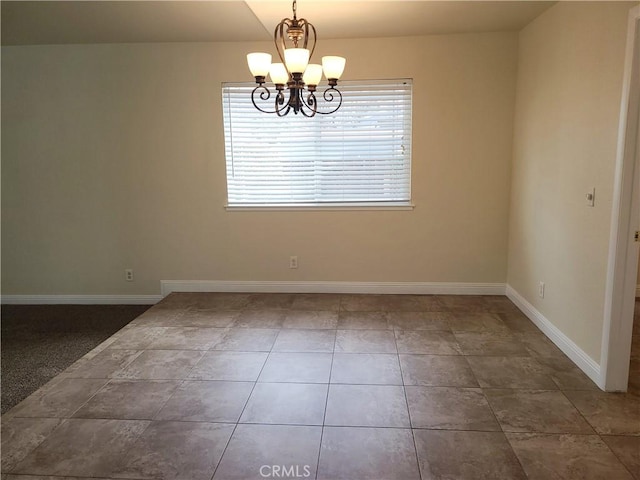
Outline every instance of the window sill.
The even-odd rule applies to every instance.
[[[414,209],[415,205],[411,202],[403,203],[387,203],[382,202],[378,203],[342,203],[320,204],[298,204],[276,205],[249,204],[245,205],[225,205],[226,211],[369,211],[373,210],[380,211],[409,211]]]

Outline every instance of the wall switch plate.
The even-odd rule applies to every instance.
[[[591,206],[591,207],[595,206],[595,186],[590,192],[586,193],[586,196],[587,206]]]
[[[545,292],[545,283],[543,282],[539,282],[539,296],[540,298],[544,298]]]
[[[292,269],[297,269],[298,267],[298,257],[296,256],[291,256],[290,259],[289,268]]]

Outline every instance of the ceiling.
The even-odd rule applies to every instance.
[[[105,1],[13,1],[2,0],[1,5],[1,40],[3,45],[90,43],[248,41],[271,39],[275,25],[283,18],[292,16],[290,0],[268,1],[257,0],[249,1],[155,1],[151,0]],[[490,1],[372,0],[362,1],[340,0],[298,0],[298,18],[305,18],[314,24],[321,38],[356,38],[518,30],[556,2],[548,1]]]

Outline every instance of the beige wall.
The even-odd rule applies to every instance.
[[[225,212],[225,171],[220,82],[251,80],[243,57],[249,50],[270,48],[270,44],[163,44],[6,47],[2,48],[2,294],[158,294],[161,279],[490,282],[506,281],[510,169],[517,60],[517,34],[513,33],[478,34],[320,42],[320,55],[335,51],[348,57],[345,79],[408,77],[414,78],[413,211]],[[124,282],[124,268],[135,268],[136,282]],[[299,256],[299,270],[288,270],[289,255]]]
[[[519,66],[515,123],[510,225],[508,283],[595,361],[599,363],[604,313],[604,299],[614,170],[626,32],[627,14],[633,4],[560,2],[545,12],[522,31],[519,38]],[[596,187],[596,207],[586,207],[585,195],[592,187]],[[545,299],[538,298],[538,284],[541,280],[546,283]]]

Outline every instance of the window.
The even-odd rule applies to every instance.
[[[223,113],[224,117],[228,207],[367,206],[409,206],[411,198],[411,79],[380,81],[342,81],[338,87],[343,95],[343,104],[337,113],[309,118],[291,113],[285,117],[260,113],[251,103],[250,94],[255,84],[223,84]],[[320,87],[317,95],[319,99],[324,91]],[[319,110],[323,105],[323,100],[319,100]]]

